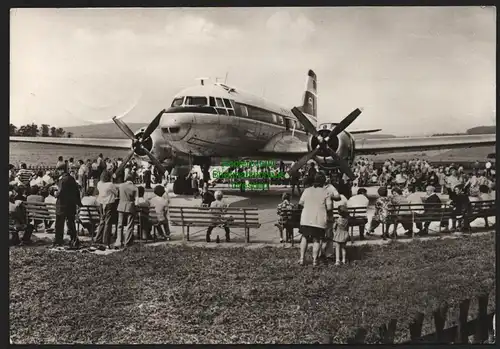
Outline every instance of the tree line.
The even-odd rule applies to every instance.
[[[74,134],[71,132],[66,132],[63,128],[52,126],[47,124],[43,124],[39,127],[34,123],[23,125],[18,128],[18,127],[11,123],[10,124],[9,136],[36,137],[40,136],[43,137],[66,137],[71,138]]]

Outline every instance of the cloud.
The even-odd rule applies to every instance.
[[[298,45],[309,39],[316,29],[314,23],[302,14],[298,14],[294,19],[288,10],[278,10],[267,19],[265,27],[268,37],[275,41],[285,44],[289,44],[294,43]]]

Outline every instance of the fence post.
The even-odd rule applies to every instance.
[[[424,317],[424,313],[417,313],[413,321],[410,325],[409,328],[410,332],[411,342],[414,343],[419,341],[422,333],[422,329]]]
[[[365,344],[365,340],[368,333],[368,332],[366,329],[362,328],[358,328],[356,331],[356,332],[355,336],[347,341],[347,344]]]
[[[488,294],[484,294],[477,297],[478,301],[478,314],[475,331],[474,338],[474,343],[480,344],[488,339],[488,332],[490,325],[488,322],[487,305],[488,307]]]
[[[395,333],[397,325],[397,320],[395,319],[391,319],[388,326],[385,324],[381,325],[379,329],[380,336],[383,344],[393,344],[394,340]]]
[[[458,322],[456,335],[455,344],[459,344],[468,343],[468,336],[467,321],[470,304],[470,299],[466,299],[460,303],[459,310]]]
[[[445,304],[435,311],[433,313],[434,321],[436,332],[436,337],[435,339],[436,343],[444,343],[442,344],[449,342],[444,338],[443,333],[444,327],[446,322],[449,305],[445,303]]]

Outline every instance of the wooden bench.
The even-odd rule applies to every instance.
[[[77,216],[77,231],[79,231],[79,224],[88,229],[91,234],[91,238],[93,242],[96,225],[99,224],[101,217],[99,206],[83,206],[79,208]],[[146,216],[148,220],[148,222],[152,225],[154,234],[153,233],[154,238],[153,238],[156,242],[156,232],[158,228],[158,221],[156,213],[154,207],[137,207],[137,213],[134,219],[134,225],[138,227],[139,237],[142,233],[142,224],[143,220],[140,218]],[[112,222],[115,224],[115,234],[119,233],[118,232],[118,226],[117,222],[118,218],[116,216],[116,222]],[[115,214],[118,216],[118,213]]]
[[[224,208],[196,207],[187,207],[169,206],[170,223],[175,226],[182,226],[183,239],[189,241],[190,237],[190,227],[208,227],[213,225],[221,227],[226,226],[230,228],[243,228],[245,231],[245,242],[250,243],[250,228],[260,228],[257,209],[255,208],[234,208],[230,207]],[[185,227],[188,229],[185,235]]]
[[[143,223],[146,219],[149,225],[151,225],[153,233],[153,241],[157,241],[157,231],[159,228],[159,223],[158,219],[157,214],[154,207],[150,206],[140,206],[136,208],[137,214],[136,214],[134,223],[138,228],[138,237],[142,238]],[[146,242],[148,241],[146,238]]]
[[[406,223],[413,222],[412,223],[438,222],[447,221],[452,218],[453,207],[447,204],[443,204],[439,207],[436,207],[436,204],[412,204],[390,205],[386,222],[387,228],[392,224],[394,224],[393,237],[397,239],[397,228],[400,223]],[[441,223],[439,226],[439,232],[441,232]],[[411,237],[415,237],[413,233]]]
[[[281,232],[284,229],[287,235],[285,241],[290,242],[294,245],[293,229],[297,229],[300,228],[300,220],[301,216],[302,208],[298,207],[294,207],[293,209],[289,210],[282,210],[283,218],[282,223],[276,223],[275,225]],[[354,227],[363,227],[368,223],[367,214],[367,207],[348,207],[350,218],[349,217],[350,237],[352,242]],[[338,207],[333,209],[334,218],[338,217]]]
[[[90,232],[92,242],[94,241],[94,237],[95,233],[96,225],[99,224],[101,218],[99,206],[91,205],[93,206],[83,206],[78,209],[77,217],[76,221],[77,225],[77,231],[80,231],[80,224]]]
[[[486,201],[472,201],[470,210],[467,214],[467,218],[470,223],[479,218],[484,218],[486,228],[489,228],[489,223],[487,217],[496,217],[496,205],[495,200],[488,200]]]
[[[44,223],[51,221],[51,222],[55,222],[56,218],[56,213],[55,204],[34,202],[23,202],[26,209],[26,217],[28,224],[32,219],[34,222],[35,232],[37,227],[36,221],[40,221]],[[46,229],[49,227],[45,227]]]

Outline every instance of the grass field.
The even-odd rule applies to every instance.
[[[377,327],[393,318],[398,319],[397,341],[405,339],[407,325],[418,310],[428,314],[446,300],[454,308],[458,301],[495,288],[495,240],[492,234],[451,240],[425,241],[374,247],[364,246],[352,253],[350,265],[337,268],[332,265],[324,265],[317,269],[297,266],[298,250],[272,248],[256,249],[210,249],[183,247],[142,247],[106,256],[52,252],[42,248],[15,248],[10,250],[10,321],[11,337],[14,343],[46,344],[51,343],[105,343],[109,344],[142,343],[312,343],[320,341],[327,335],[332,335],[335,343],[345,343],[359,325],[369,329],[369,342],[378,342]],[[433,330],[430,316],[425,316],[424,333]],[[469,314],[473,316],[476,309],[474,303]],[[494,306],[494,298],[490,297],[490,307]]]

